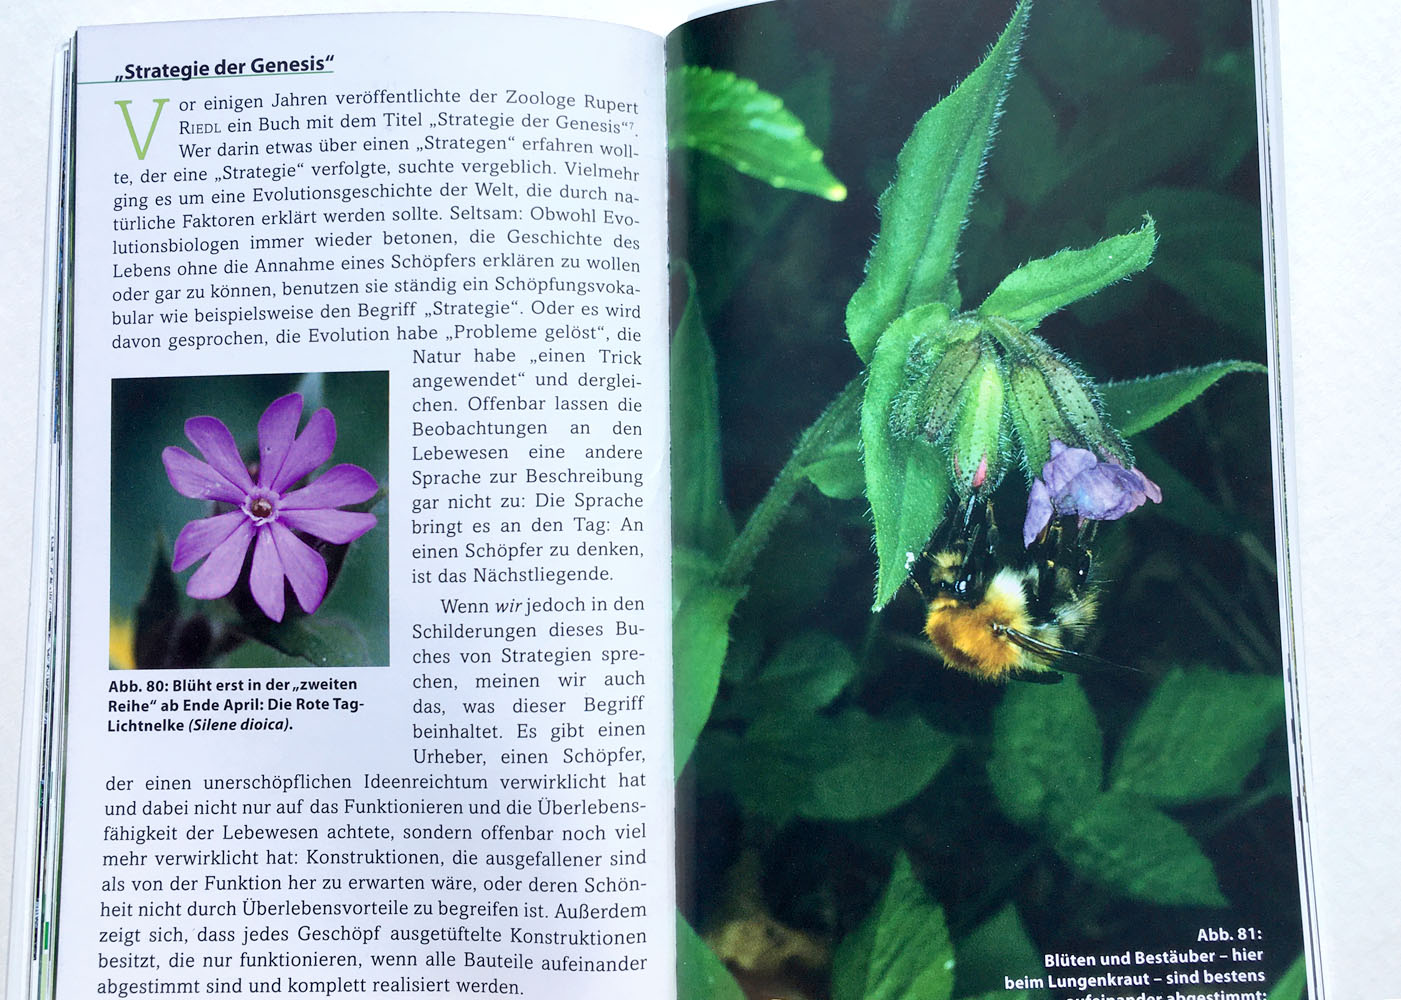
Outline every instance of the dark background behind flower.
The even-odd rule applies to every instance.
[[[1302,947],[1284,735],[1278,726],[1240,794],[1171,810],[1200,843],[1233,910],[1146,904],[1077,871],[1044,840],[1007,821],[988,785],[995,722],[1007,699],[1024,695],[955,676],[917,646],[923,608],[911,592],[872,619],[870,525],[862,502],[831,501],[807,490],[793,506],[757,565],[733,620],[721,698],[682,785],[696,792],[694,877],[684,912],[704,932],[724,926],[736,907],[735,871],[775,919],[824,941],[842,940],[870,911],[897,850],[909,853],[932,898],[945,908],[956,948],[1012,904],[1032,943],[1045,951],[1191,945],[1184,928],[1239,912],[1266,922],[1272,982]],[[965,307],[975,307],[1001,277],[1025,261],[1131,229],[1151,213],[1161,240],[1147,271],[1049,319],[1037,332],[1102,382],[1228,359],[1266,360],[1250,4],[1201,0],[1168,6],[1131,0],[1061,0],[1033,5],[1021,60],[961,248],[958,273]],[[697,153],[684,155],[691,187],[673,189],[691,231],[674,252],[691,264],[716,354],[726,501],[740,524],[765,492],[798,435],[861,367],[844,335],[844,306],[861,279],[877,220],[874,206],[914,121],[971,70],[1006,22],[1011,2],[892,2],[859,5],[773,4],[713,16],[682,33],[675,61],[733,71],[783,98],[851,193],[842,205],[771,189]],[[1183,667],[1265,679],[1281,676],[1266,378],[1232,376],[1185,410],[1132,441],[1138,466],[1163,488],[1164,500],[1100,531],[1101,614],[1087,645],[1100,656],[1147,671],[1147,680],[1104,675],[1083,682],[1111,759],[1158,680]],[[912,714],[956,738],[958,753],[917,796],[881,816],[850,822],[795,817],[781,790],[745,770],[825,767],[816,726],[805,745],[798,724],[764,734],[779,756],[764,757],[745,718],[747,691],[790,640],[822,632],[856,657],[855,680],[837,703],[886,719]],[[1016,535],[1025,506],[1026,477],[1012,470],[998,506],[1004,531]],[[1027,732],[1029,744],[1073,741],[1079,733]],[[824,708],[828,745],[837,741],[837,710]],[[858,782],[880,784],[883,775],[853,764]],[[968,990],[996,982],[969,972]]]
[[[160,459],[162,450],[172,444],[199,455],[184,433],[184,421],[195,415],[215,416],[227,425],[246,460],[256,459],[258,419],[271,401],[292,391],[306,397],[299,432],[312,413],[325,406],[336,420],[336,445],[325,467],[348,462],[365,468],[385,488],[388,468],[387,417],[388,383],[386,372],[325,373],[132,379],[114,381],[112,402],[111,613],[114,638],[114,664],[120,656],[120,630],[134,622],[139,602],[151,589],[159,571],[158,552],[168,572],[170,548],[185,523],[209,515],[212,505],[182,497],[171,487]],[[380,665],[388,663],[388,517],[382,496],[370,508],[380,519],[375,528],[349,546],[324,602],[313,617],[300,617],[295,600],[289,601],[288,636],[313,628],[323,662],[339,665]],[[221,627],[246,624],[258,630],[272,625],[241,597],[243,582],[227,600],[197,601],[183,594],[192,567],[176,576],[181,621],[202,614],[218,632]],[[212,666],[307,666],[309,660],[270,645],[279,635],[269,632],[219,653]],[[335,555],[327,559],[335,573]]]

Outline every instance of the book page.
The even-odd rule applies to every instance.
[[[660,41],[639,31],[550,19],[423,15],[280,19],[95,29],[78,35],[72,408],[72,551],[61,879],[55,921],[59,997],[161,993],[313,995],[439,993],[548,997],[667,996],[673,989],[664,200]]]
[[[675,335],[710,371],[673,386],[673,411],[708,410],[673,437],[673,455],[717,455],[677,483],[674,534],[722,568],[708,584],[743,594],[710,639],[724,654],[687,769],[699,793],[692,880],[682,891],[683,953],[750,995],[1115,1000],[1305,996],[1319,978],[1304,795],[1281,421],[1290,399],[1280,371],[1276,222],[1262,196],[1254,27],[1250,3],[1027,3],[803,5],[781,2],[694,20],[670,39],[670,68],[687,143],[684,219],[695,322]],[[678,670],[698,674],[711,664],[678,651]]]

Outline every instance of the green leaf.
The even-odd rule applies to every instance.
[[[1103,96],[1072,125],[1060,143],[1068,181],[1056,193],[1057,198],[1071,199],[1070,204],[1090,203],[1107,204],[1160,177],[1209,148],[1219,135],[1226,109],[1193,83],[1155,80],[1125,87]]]
[[[676,915],[677,937],[677,1000],[745,1000],[745,994],[730,972],[710,948],[696,933],[679,911]]]
[[[1055,112],[1033,76],[1021,73],[1010,86],[999,124],[998,155],[989,159],[988,168],[990,178],[989,191],[995,186],[1025,205],[1035,206],[1061,182],[1063,165],[1057,150],[1058,135]],[[979,201],[987,200],[986,192]]]
[[[172,665],[169,660],[170,647],[178,621],[180,608],[179,590],[171,566],[169,553],[162,538],[157,544],[146,588],[135,609],[133,624],[133,665],[138,668],[164,667]],[[196,663],[179,663],[173,665],[193,667],[203,665]]]
[[[688,297],[672,343],[670,366],[671,396],[670,416],[671,428],[672,524],[674,544],[719,556],[734,536],[734,527],[724,501],[721,464],[717,382],[714,352],[701,318],[693,273],[687,267]]]
[[[905,384],[906,359],[916,337],[941,335],[948,325],[948,311],[940,302],[917,308],[897,319],[882,335],[871,362],[861,411],[861,434],[864,451],[866,493],[874,520],[878,565],[874,611],[884,606],[899,590],[942,517],[950,491],[946,458],[924,439],[895,437],[889,416],[896,397]]]
[[[1252,334],[1262,333],[1265,317],[1262,273],[1262,230],[1258,207],[1250,202],[1204,189],[1156,187],[1128,196],[1106,213],[1109,224],[1115,226],[1149,212],[1157,222],[1162,235],[1152,270],[1153,277],[1181,294],[1194,308],[1228,326]]]
[[[1028,43],[1026,57],[1030,65],[1074,101],[1082,101],[1096,91],[1123,86],[1125,80],[1143,77],[1162,61],[1172,49],[1166,39],[1121,26],[1106,16],[1097,0],[1059,0],[1046,5],[1034,36]]]
[[[681,773],[710,714],[716,696],[729,639],[729,620],[744,592],[742,588],[723,588],[704,582],[691,584],[673,618],[674,721],[673,726],[675,775]]]
[[[1044,977],[1045,970],[1041,951],[1036,947],[1020,917],[1015,903],[1008,903],[992,917],[976,928],[965,938],[956,943],[957,969],[955,994],[968,999],[971,995],[984,995],[1001,999],[1015,996],[1043,998],[1050,996],[1045,987],[1011,995],[1003,992],[1006,982],[1022,978],[1035,979]]]
[[[706,748],[705,770],[731,787],[750,811],[781,824],[796,815],[811,819],[851,821],[883,815],[918,794],[953,755],[953,741],[916,716],[873,717],[855,708],[830,716],[792,712],[769,713],[756,721],[742,737],[719,732]]]
[[[1148,218],[1138,230],[1105,239],[1092,247],[1081,250],[1063,250],[1050,257],[1029,262],[1008,275],[987,298],[978,311],[983,315],[1000,315],[1027,330],[1034,328],[1046,316],[1113,283],[1144,269],[1152,258],[1157,236],[1152,219]]]
[[[1246,777],[1257,765],[1266,740],[1284,721],[1284,692],[1281,678],[1176,668],[1164,677],[1128,731],[1111,768],[1110,789],[1130,792],[1160,804],[1173,805],[1238,794]]]
[[[1267,1000],[1306,1000],[1307,970],[1304,953],[1300,954],[1281,977],[1270,991]]]
[[[873,717],[853,708],[802,733],[815,762],[810,791],[797,805],[798,814],[810,819],[835,820],[854,820],[883,815],[917,795],[949,761],[953,753],[953,739],[935,730],[917,716]]]
[[[1227,906],[1210,863],[1195,840],[1175,821],[1141,798],[1121,793],[1099,795],[1061,830],[1055,844],[1057,852],[1080,874],[1114,889],[1127,898],[1164,905]]]
[[[869,363],[883,330],[908,310],[949,296],[958,241],[968,215],[972,196],[993,137],[997,116],[1014,69],[1030,2],[1023,0],[988,55],[972,73],[919,120],[898,156],[895,179],[879,199],[880,230],[867,265],[866,278],[847,303],[846,322],[848,335],[859,357]]]
[[[1228,360],[1193,368],[1185,368],[1170,372],[1129,381],[1108,383],[1100,385],[1100,396],[1111,425],[1126,437],[1140,433],[1176,412],[1222,378],[1236,372],[1267,373],[1268,369],[1263,365],[1252,362]]]
[[[1138,191],[1120,200],[1106,212],[1106,221],[1112,226],[1127,226],[1146,212],[1154,218],[1161,232],[1157,266],[1168,263],[1179,267],[1194,258],[1228,258],[1259,263],[1262,255],[1262,235],[1260,213],[1255,203],[1202,188],[1155,186]]]
[[[743,718],[751,718],[762,713],[813,713],[829,705],[856,675],[857,663],[848,648],[833,636],[820,632],[806,632],[786,641],[759,673],[735,693],[731,713]]]
[[[842,500],[853,499],[863,494],[865,487],[865,473],[861,460],[859,439],[854,435],[829,443],[803,470],[804,475],[826,496]]]
[[[288,619],[278,624],[262,617],[255,621],[244,620],[239,627],[254,638],[286,655],[303,660],[315,666],[330,667],[363,666],[369,665],[368,647],[364,638],[352,623],[322,616],[308,616]]]
[[[930,901],[914,874],[906,854],[900,853],[885,892],[861,926],[839,945],[833,958],[832,1000],[947,1000],[952,995],[955,959],[941,908]]]
[[[1005,814],[1016,823],[1030,827],[1048,823],[1053,827],[1062,826],[1073,812],[1100,791],[1103,778],[1102,735],[1095,715],[1076,678],[1069,677],[1055,686],[1016,684],[1009,687],[994,716],[993,752],[988,765],[989,779]]]
[[[781,98],[759,88],[754,81],[735,76],[732,72],[689,66],[669,72],[670,148],[689,147],[714,155],[739,171],[781,189],[790,189],[841,202],[846,196],[846,188],[823,164],[823,153],[808,139],[802,122],[786,109]]]

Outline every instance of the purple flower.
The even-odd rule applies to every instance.
[[[314,613],[324,597],[328,581],[327,566],[322,556],[293,532],[301,532],[337,545],[352,542],[377,524],[375,515],[335,509],[370,499],[379,488],[375,478],[363,468],[350,464],[338,464],[298,490],[294,486],[330,458],[336,439],[335,417],[324,407],[313,414],[297,436],[304,398],[295,392],[272,401],[258,421],[259,458],[257,483],[253,480],[225,423],[211,416],[197,416],[185,421],[185,434],[204,456],[203,462],[176,446],[164,448],[162,458],[171,486],[184,497],[233,504],[237,509],[187,523],[174,545],[172,569],[177,573],[208,556],[187,582],[187,594],[198,599],[216,599],[228,595],[240,577],[250,545],[254,548],[248,583],[255,601],[271,620],[281,622],[285,609],[285,579],[305,612]]]
[[[1029,546],[1050,522],[1053,516],[1076,515],[1082,520],[1115,520],[1142,505],[1146,498],[1161,503],[1161,489],[1137,469],[1124,467],[1109,459],[1101,459],[1086,449],[1070,447],[1053,438],[1050,443],[1050,458],[1043,467],[1041,477],[1033,481],[1023,531],[1024,546]]]

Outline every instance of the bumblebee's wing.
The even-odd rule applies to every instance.
[[[1032,670],[1021,670],[1008,675],[1010,679],[1023,682],[1045,685],[1052,685],[1062,683],[1065,675],[1054,669],[1036,669]]]
[[[1110,661],[1087,653],[1069,649],[1046,642],[1019,630],[1004,626],[998,630],[1009,640],[1022,648],[1052,661],[1057,669],[1077,673],[1092,672],[1102,670],[1121,670],[1143,675],[1144,671],[1131,666]],[[1040,671],[1025,671],[1017,679],[1042,680],[1037,677],[1026,677],[1027,673],[1036,673]]]

